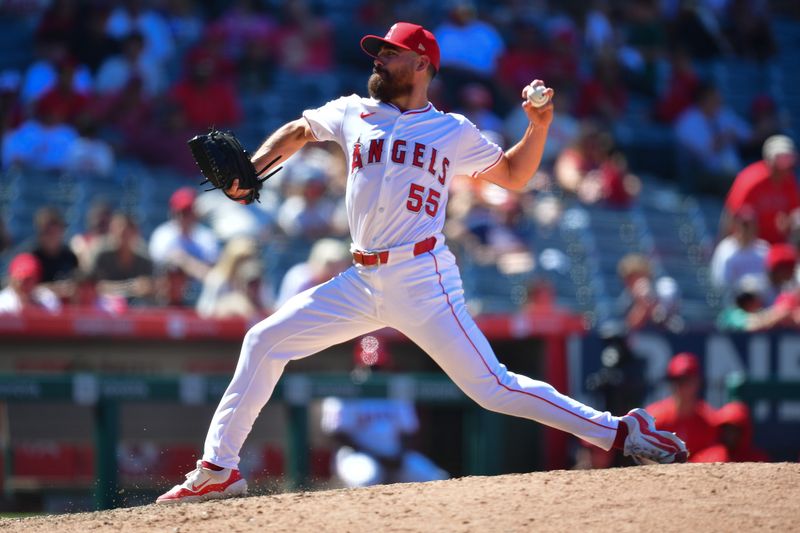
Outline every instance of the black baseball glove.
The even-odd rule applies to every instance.
[[[258,172],[251,161],[250,156],[232,132],[211,129],[207,134],[198,135],[187,141],[191,152],[205,179],[201,184],[210,183],[213,187],[207,190],[222,189],[229,198],[238,201],[244,200],[248,204],[259,200],[261,187],[264,181],[279,171],[282,167],[277,168],[265,176],[259,177],[282,156],[278,156]],[[235,179],[239,180],[238,188],[243,189],[249,189],[250,193],[243,197],[232,197],[227,191],[232,185]]]

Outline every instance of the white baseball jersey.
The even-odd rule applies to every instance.
[[[327,433],[343,433],[349,436],[360,449],[383,457],[394,457],[402,452],[402,435],[415,433],[418,429],[418,421],[414,407],[410,402],[396,399],[352,399],[326,398],[322,403],[322,412],[321,429]]]
[[[330,102],[323,106],[303,113],[317,139],[321,141],[334,141],[342,147],[346,155],[349,172],[346,197],[346,205],[354,247],[363,250],[380,250],[403,244],[417,242],[433,235],[440,234],[444,225],[449,183],[454,175],[477,175],[499,162],[503,153],[500,147],[486,139],[471,122],[461,115],[441,112],[429,104],[422,108],[403,112],[394,105],[351,94]]]
[[[567,431],[604,449],[611,449],[620,420],[607,412],[600,412],[560,393],[548,384],[509,371],[498,361],[490,345],[466,309],[459,269],[442,236],[449,181],[456,175],[477,175],[501,161],[503,151],[483,137],[473,124],[460,115],[442,113],[429,104],[421,109],[402,112],[394,105],[352,95],[303,113],[317,139],[336,141],[346,153],[349,168],[346,203],[354,248],[364,251],[386,250],[387,259],[374,266],[356,264],[336,277],[292,297],[272,315],[251,328],[245,336],[235,374],[216,411],[207,435],[203,460],[232,469],[239,464],[239,452],[259,413],[268,400],[288,363],[384,327],[394,327],[429,354],[449,377],[471,398],[487,409],[534,420]],[[434,236],[436,245],[416,247],[415,243],[429,243]]]

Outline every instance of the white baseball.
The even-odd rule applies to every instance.
[[[535,107],[541,107],[545,105],[549,102],[549,96],[545,95],[546,87],[543,85],[534,86],[528,86],[527,97],[528,101]]]

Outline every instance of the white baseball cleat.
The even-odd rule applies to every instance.
[[[241,476],[239,470],[231,469],[224,469],[217,471],[203,467],[202,461],[198,461],[196,469],[187,474],[185,482],[176,486],[156,499],[157,504],[167,504],[189,502],[199,502],[214,499],[226,498],[245,495],[247,491],[247,483]]]
[[[632,410],[620,419],[628,426],[628,435],[624,443],[624,455],[629,456],[638,464],[659,464],[682,463],[686,462],[689,456],[685,443],[673,433],[655,429],[655,419],[643,409],[638,408]]]

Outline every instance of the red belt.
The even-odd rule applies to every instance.
[[[366,266],[375,266],[387,264],[389,260],[389,250],[374,252],[368,252],[356,251],[352,253],[354,261],[359,264]],[[417,256],[433,250],[436,244],[436,237],[430,237],[415,244],[413,250],[413,255]]]

